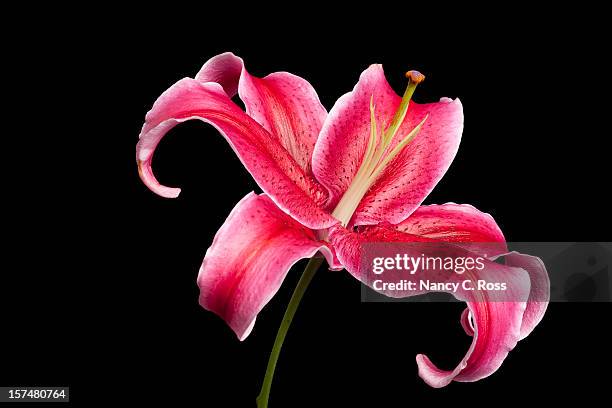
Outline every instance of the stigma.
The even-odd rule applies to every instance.
[[[401,138],[393,148],[391,148],[399,129],[403,123],[409,108],[410,102],[417,85],[425,79],[424,75],[417,71],[412,70],[405,73],[408,83],[399,105],[392,119],[386,127],[382,124],[377,124],[373,94],[370,99],[370,134],[366,149],[360,166],[353,180],[335,208],[332,214],[343,226],[347,226],[361,200],[389,164],[418,134],[427,119],[428,115],[415,127]]]

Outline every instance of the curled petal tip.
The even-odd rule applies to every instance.
[[[409,70],[405,75],[408,79],[416,84],[418,84],[424,81],[425,80],[425,76],[421,73],[419,71],[413,70]]]
[[[179,188],[174,188],[161,185],[156,179],[151,170],[150,162],[145,161],[137,159],[138,174],[145,185],[152,191],[162,197],[167,198],[175,198],[179,196],[181,189]]]

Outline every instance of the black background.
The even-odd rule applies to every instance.
[[[418,69],[428,77],[414,96],[417,102],[433,101],[445,96],[462,98],[465,116],[463,140],[454,164],[425,203],[466,202],[494,215],[509,241],[609,241],[609,163],[605,146],[608,80],[603,62],[603,37],[596,23],[580,30],[551,15],[474,26],[462,20],[430,21],[423,30],[392,23],[376,13],[366,22],[316,17],[263,23],[254,17],[241,24],[228,14],[197,12],[169,12],[165,17],[127,16],[119,11],[94,24],[91,10],[67,28],[57,23],[39,32],[26,53],[37,62],[28,65],[28,91],[19,100],[23,118],[4,151],[8,205],[5,223],[10,236],[0,290],[3,322],[0,385],[69,385],[75,405],[90,405],[91,401],[161,402],[187,406],[254,406],[278,323],[304,264],[300,263],[288,275],[283,287],[259,316],[253,334],[242,344],[219,318],[198,306],[197,272],[206,248],[236,202],[257,187],[226,143],[212,127],[197,122],[180,125],[160,143],[153,166],[161,183],[183,187],[177,200],[162,199],[147,190],[138,179],[133,151],[145,114],[159,94],[180,78],[194,75],[208,58],[228,50],[244,58],[250,73],[260,76],[283,69],[309,79],[327,109],[355,84],[361,71],[372,63],[383,63],[389,83],[401,93],[406,69]],[[360,284],[345,272],[320,272],[310,286],[289,334],[278,365],[270,401],[270,406],[408,406],[431,402],[486,403],[499,400],[520,405],[535,398],[553,402],[577,395],[597,399],[610,381],[595,370],[610,365],[609,304],[552,304],[539,327],[513,350],[497,373],[474,384],[455,383],[436,391],[417,378],[415,354],[425,352],[441,367],[452,368],[471,344],[459,325],[460,304],[360,304]]]

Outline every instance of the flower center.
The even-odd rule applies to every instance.
[[[359,169],[345,193],[331,215],[339,220],[343,226],[347,225],[361,200],[387,166],[417,135],[427,119],[428,115],[413,129],[407,134],[391,149],[391,145],[406,116],[411,98],[418,84],[426,78],[419,71],[409,71],[405,74],[408,79],[408,84],[398,108],[385,130],[383,125],[378,133],[373,100],[373,94],[370,100],[370,112],[371,128],[369,140]]]

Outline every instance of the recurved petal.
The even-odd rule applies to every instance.
[[[213,82],[220,84],[228,96],[232,97],[237,93],[239,81],[244,67],[243,60],[230,52],[225,52],[210,59],[205,63],[194,78],[202,83]]]
[[[462,313],[460,319],[461,324],[463,328],[467,335],[472,336],[474,335],[474,328],[469,308],[466,308]]]
[[[527,337],[542,319],[547,307],[550,294],[550,283],[546,269],[540,258],[516,252],[495,256],[493,260],[503,256],[508,269],[501,269],[501,273],[516,273],[517,269],[527,275],[529,280],[527,302],[500,302],[494,301],[485,306],[479,299],[475,302],[468,302],[468,306],[461,315],[461,324],[467,334],[475,337],[470,349],[460,364],[452,371],[440,370],[424,355],[417,355],[417,363],[419,367],[419,375],[430,385],[434,387],[443,387],[453,380],[470,382],[488,376],[497,369],[505,357],[502,350],[496,350],[489,345],[495,342],[501,342],[510,351],[516,342]],[[518,330],[518,338],[508,332],[507,328],[511,327],[516,329],[516,316],[521,315]],[[491,271],[487,269],[484,279],[496,279],[490,276]],[[486,342],[478,341],[478,337],[490,339]],[[519,282],[517,287],[521,285],[527,287],[523,276],[523,284]],[[501,279],[515,278],[501,275]],[[520,312],[517,308],[525,310]]]
[[[279,209],[267,196],[250,193],[238,203],[216,235],[212,245],[207,251],[198,275],[198,285],[200,289],[200,304],[205,308],[219,315],[233,330],[241,341],[251,333],[257,315],[278,290],[291,266],[300,259],[312,257],[320,250],[331,263],[332,255],[326,243],[317,240],[313,232],[301,225]]]
[[[419,376],[430,386],[438,388],[448,385],[451,381],[470,382],[484,378],[492,374],[500,367],[507,355],[516,345],[520,339],[519,335],[522,318],[525,308],[525,302],[505,302],[495,301],[489,302],[475,299],[465,292],[463,300],[468,302],[468,307],[474,318],[474,330],[472,344],[464,357],[454,370],[444,370],[437,368],[425,354],[419,354],[416,358]],[[520,286],[528,282],[528,278],[522,269],[511,270],[512,276],[506,276],[506,280],[516,280]]]
[[[141,179],[154,192],[165,197],[177,197],[181,189],[162,186],[156,179],[151,168],[151,163],[155,149],[160,141],[176,124],[192,119],[199,119],[214,126],[225,138],[263,191],[271,197],[279,207],[308,227],[318,229],[325,228],[337,222],[318,205],[326,200],[326,192],[317,182],[306,174],[283,146],[253,119],[244,113],[237,105],[233,103],[221,86],[214,82],[203,83],[195,79],[185,78],[176,83],[160,96],[148,113],[137,146],[137,160]]]
[[[279,72],[273,73],[263,78],[258,78],[243,70],[239,88],[239,95],[245,104],[246,112],[272,134],[291,155],[306,174],[312,174],[311,161],[314,147],[327,113],[314,89],[309,82],[302,78],[286,72]]]
[[[489,376],[498,369],[509,352],[526,333],[526,327],[539,320],[526,317],[527,326],[523,328],[523,317],[531,291],[532,274],[522,268],[499,264],[490,260],[480,258],[485,268],[464,275],[434,267],[430,269],[420,268],[412,274],[397,270],[385,270],[385,282],[398,282],[402,279],[410,280],[429,279],[439,282],[458,282],[457,290],[448,291],[458,299],[466,302],[473,321],[473,327],[466,312],[462,315],[461,323],[467,334],[473,336],[472,344],[462,361],[452,370],[440,370],[424,355],[417,355],[420,376],[432,387],[442,387],[453,381],[474,381]],[[391,226],[360,227],[358,234],[339,227],[331,227],[330,232],[330,241],[334,246],[337,256],[351,274],[364,283],[374,288],[373,281],[368,271],[361,268],[364,244],[371,242],[403,242],[416,244],[406,246],[404,252],[413,258],[424,257],[479,258],[478,254],[452,243],[436,243],[433,239],[400,232]],[[491,283],[505,283],[507,287],[505,291],[495,292],[469,289],[476,288],[479,280]],[[394,297],[404,297],[427,293],[426,289],[418,290],[378,290],[383,294]],[[462,281],[470,279],[471,285],[463,286]]]
[[[531,333],[537,324],[542,320],[550,300],[550,280],[545,266],[543,262],[540,258],[533,256],[516,252],[510,252],[510,253],[492,258],[496,259],[503,255],[506,265],[524,269],[529,275],[531,283],[531,289],[528,300],[526,309],[522,320],[520,338],[521,340]]]
[[[276,72],[261,78],[252,75],[246,70],[242,59],[229,52],[217,56],[208,61],[196,76],[199,82],[216,82],[222,85],[228,96],[232,97],[237,91],[245,105],[246,113],[263,126],[291,155],[306,174],[311,174],[311,159],[314,146],[327,113],[312,85],[305,79],[287,72]]]

